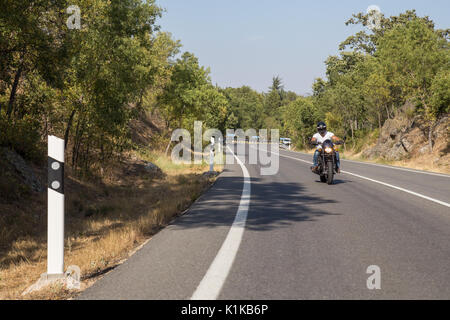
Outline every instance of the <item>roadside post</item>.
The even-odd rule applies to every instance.
[[[78,266],[74,265],[69,266],[64,274],[64,159],[65,145],[64,140],[54,136],[48,136],[48,206],[47,211],[48,215],[47,238],[47,272],[42,274],[38,281],[26,289],[22,294],[22,296],[38,290],[54,282],[61,282],[66,284],[67,289],[80,289],[81,270]]]
[[[210,156],[210,170],[208,171],[213,172],[214,170],[214,145],[215,141],[214,137],[211,137],[211,141]]]
[[[64,140],[54,136],[48,136],[48,229],[47,270],[46,279],[64,278],[64,146]]]

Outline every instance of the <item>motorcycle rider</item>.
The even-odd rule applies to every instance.
[[[339,142],[343,143],[343,140],[334,135],[334,133],[327,131],[327,127],[325,123],[321,121],[317,125],[318,133],[314,134],[311,140],[312,144],[322,143],[327,140],[332,140],[333,143]],[[317,172],[319,167],[318,162],[318,158],[320,154],[319,147],[317,145],[313,158],[313,164],[314,164],[311,168],[312,172]],[[337,172],[340,173],[340,163],[339,152],[335,151]]]

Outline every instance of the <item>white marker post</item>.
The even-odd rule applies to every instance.
[[[214,137],[211,137],[211,141],[210,156],[210,170],[208,171],[213,172],[214,170],[213,168],[214,164],[214,144],[215,140]]]
[[[48,136],[48,236],[47,271],[46,278],[64,278],[64,140],[54,136]]]

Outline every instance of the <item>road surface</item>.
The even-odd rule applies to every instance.
[[[280,150],[278,175],[261,176],[260,165],[238,164],[227,165],[214,186],[193,205],[188,212],[153,237],[143,248],[80,295],[79,299],[406,299],[450,299],[450,176],[342,160],[342,169],[345,173],[338,175],[334,185],[323,184],[310,170],[312,156],[288,151]],[[366,273],[368,266],[379,266],[381,289],[368,290],[367,281],[372,274]]]

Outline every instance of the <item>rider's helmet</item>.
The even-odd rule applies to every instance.
[[[327,127],[325,123],[323,122],[319,122],[317,125],[317,129],[320,135],[324,136],[327,130]]]

